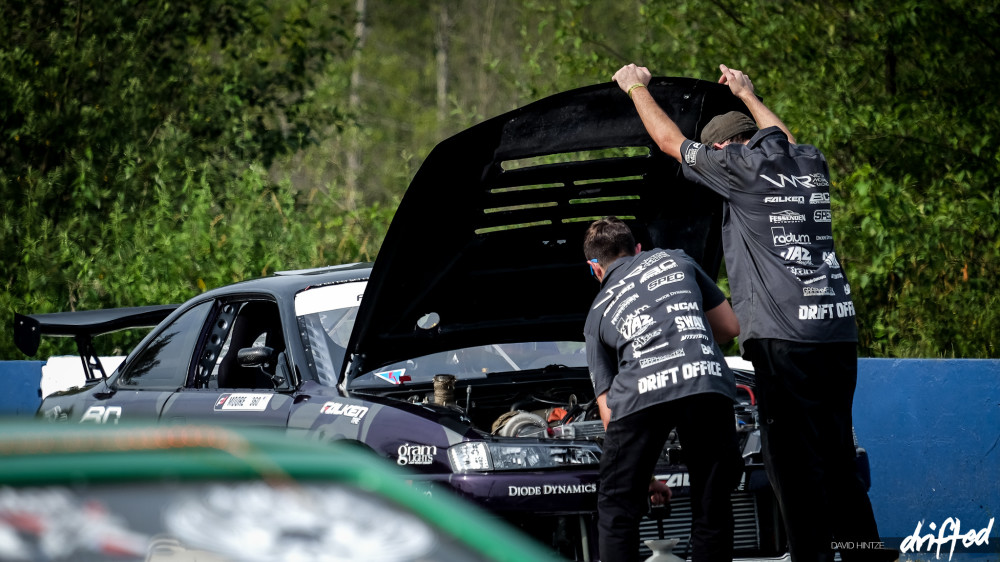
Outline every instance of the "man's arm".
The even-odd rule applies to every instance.
[[[706,311],[705,315],[712,329],[715,341],[721,345],[730,341],[739,335],[740,329],[738,320],[728,300],[723,300],[720,304],[711,309]]]
[[[728,68],[725,64],[720,64],[720,70],[722,74],[718,82],[729,86],[733,94],[742,100],[750,111],[758,127],[762,129],[773,126],[779,127],[786,135],[790,143],[795,144],[795,139],[785,124],[767,107],[755,95],[752,83],[747,75],[741,71]]]
[[[652,75],[646,67],[639,67],[634,64],[629,64],[618,70],[613,77],[623,91],[630,94],[639,115],[648,133],[660,150],[677,160],[681,160],[681,145],[686,138],[677,126],[655,101],[646,87]],[[643,86],[633,88],[637,83]]]
[[[605,430],[607,430],[611,415],[611,411],[607,405],[607,391],[600,394],[596,399],[599,410],[600,417]]]

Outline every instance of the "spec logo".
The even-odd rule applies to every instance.
[[[832,218],[831,211],[824,209],[814,211],[813,218],[814,222],[821,223],[828,223],[832,222]]]

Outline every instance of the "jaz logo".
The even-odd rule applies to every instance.
[[[804,234],[786,233],[783,227],[771,227],[773,243],[774,246],[786,246],[792,244],[810,244],[811,242],[809,235]]]
[[[99,424],[106,424],[113,419],[113,424],[117,425],[122,415],[122,408],[117,406],[111,406],[107,407],[99,406],[91,406],[84,414],[79,423],[93,422]]]
[[[827,191],[822,193],[815,193],[811,194],[810,199],[810,204],[826,204],[830,203],[830,195]]]
[[[810,265],[812,264],[810,251],[800,246],[790,246],[780,253],[781,257],[787,261],[799,263],[805,265]]]
[[[830,210],[821,209],[814,211],[813,220],[818,223],[828,223],[832,222],[832,216]]]
[[[619,326],[619,333],[627,340],[631,340],[646,331],[655,322],[650,315],[633,313],[625,317]]]

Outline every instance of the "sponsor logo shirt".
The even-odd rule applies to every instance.
[[[831,225],[829,169],[824,156],[812,145],[792,145],[778,127],[770,127],[756,133],[747,145],[731,144],[720,150],[688,140],[682,144],[682,170],[687,179],[709,188],[724,198],[723,243],[734,311],[741,322],[740,344],[755,338],[772,338],[803,342],[857,342],[855,312],[848,285],[836,255]]]
[[[721,393],[731,398],[735,397],[735,379],[715,341],[704,312],[724,302],[725,297],[712,279],[684,251],[655,249],[619,259],[610,266],[588,314],[584,330],[589,366],[596,393],[608,392],[607,403],[612,412],[612,419],[619,419],[649,406],[700,393]]]

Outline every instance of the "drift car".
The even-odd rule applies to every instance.
[[[582,333],[585,316],[598,288],[582,258],[582,239],[591,220],[613,214],[627,221],[644,247],[681,248],[713,276],[721,264],[721,199],[684,181],[677,162],[656,149],[627,99],[613,83],[564,92],[481,123],[437,145],[421,166],[400,204],[375,262],[284,273],[211,290],[181,305],[15,317],[15,334],[21,349],[32,356],[42,333],[76,337],[90,379],[83,388],[48,396],[38,414],[52,420],[106,424],[152,419],[167,423],[203,421],[280,427],[322,441],[349,440],[411,470],[415,485],[443,486],[515,523],[571,560],[596,560],[596,494],[603,433],[586,364]],[[745,558],[787,555],[780,518],[762,467],[751,374],[742,373],[740,399],[733,410],[744,447],[746,474],[734,497],[737,555]],[[687,136],[694,138],[714,115],[745,108],[723,85],[690,79],[655,78],[649,89]],[[677,552],[685,554],[691,516],[682,451],[674,438],[665,448],[656,474],[674,489],[671,511],[652,509],[642,528],[642,539],[681,537]],[[115,371],[106,377],[90,339],[96,334],[142,324],[156,326]]]

